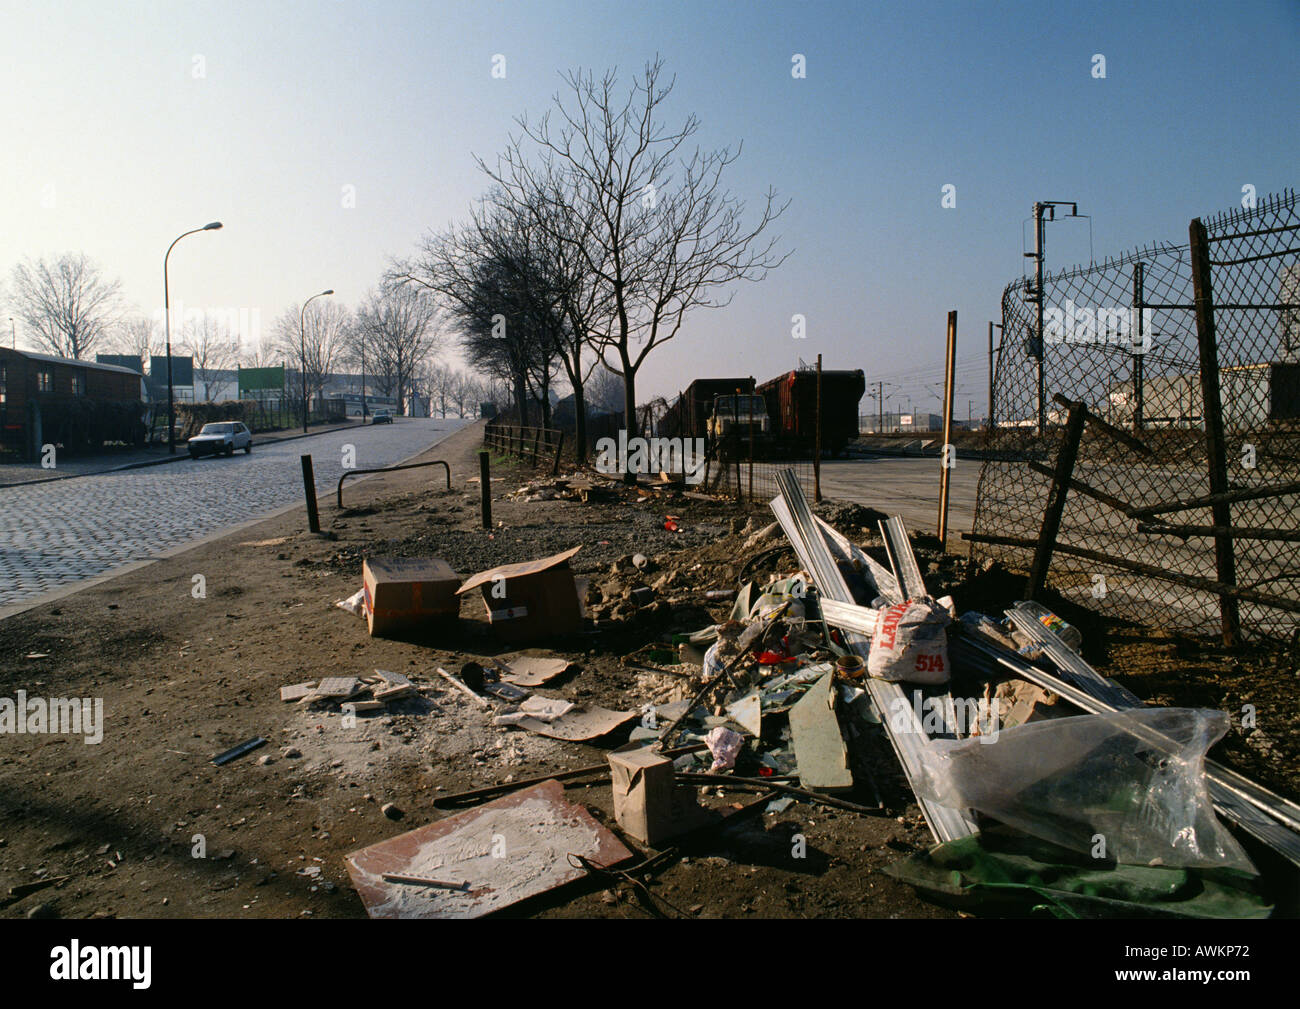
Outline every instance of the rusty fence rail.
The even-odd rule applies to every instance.
[[[552,458],[552,474],[558,473],[565,439],[565,431],[548,428],[489,423],[484,430],[484,444],[496,451],[529,460],[535,465],[540,465],[544,455]]]
[[[336,496],[337,508],[343,510],[342,491],[345,480],[350,477],[365,474],[385,473],[437,465],[444,467],[446,474],[446,489],[451,490],[451,476],[449,464],[441,460],[429,461],[369,469],[354,469],[344,472],[339,479],[336,490]]]

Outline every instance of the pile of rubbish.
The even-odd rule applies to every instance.
[[[1063,917],[1104,915],[1267,916],[1270,907],[1257,890],[1258,870],[1225,821],[1300,866],[1300,808],[1206,757],[1229,726],[1221,711],[1152,707],[1092,669],[1079,655],[1080,634],[1040,604],[1022,601],[999,615],[956,611],[951,597],[930,597],[900,518],[879,520],[888,568],[813,514],[793,474],[786,472],[772,508],[778,522],[749,538],[755,548],[784,532],[801,568],[712,596],[733,601],[728,619],[638,650],[624,664],[644,675],[647,698],[636,710],[613,710],[542,693],[569,666],[565,659],[521,655],[467,662],[458,673],[436,670],[503,732],[531,732],[570,742],[611,743],[603,763],[438,798],[440,808],[475,807],[348,856],[349,871],[371,916],[477,917],[588,873],[612,874],[636,884],[665,864],[661,856],[680,839],[760,808],[777,813],[798,800],[867,815],[891,815],[872,772],[872,741],[889,743],[937,845],[889,870],[934,898],[960,906],[1013,913],[1043,907]],[[452,585],[432,561],[441,593],[399,592],[402,573],[368,561],[359,607],[373,627],[457,610],[462,593],[480,588],[493,629],[518,642],[556,622],[575,627],[587,595],[567,567],[575,551],[487,571]],[[380,703],[402,684],[379,670],[376,678],[295,686],[285,700]],[[559,780],[609,778],[621,839],[563,797]],[[509,870],[478,839],[490,828],[527,857],[529,870]],[[621,585],[601,596],[606,605],[648,606],[656,589]],[[758,797],[739,807],[710,802],[720,787]],[[631,843],[651,850],[633,869]],[[580,494],[553,484],[527,493]]]

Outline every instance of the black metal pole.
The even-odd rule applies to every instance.
[[[312,459],[311,454],[303,454],[301,458],[302,472],[310,532],[319,534],[320,528]]]
[[[480,470],[481,496],[481,508],[483,528],[492,528],[489,452],[485,451],[479,452]]]
[[[1216,327],[1207,231],[1198,217],[1189,223],[1189,236],[1200,367],[1200,379],[1209,471],[1209,487],[1211,494],[1224,494],[1229,490],[1226,458],[1225,427],[1222,409]],[[1219,582],[1233,587],[1236,583],[1234,542],[1230,531],[1232,523],[1232,511],[1230,502],[1221,501],[1211,506],[1214,525],[1226,531],[1215,537],[1216,570]],[[1240,640],[1240,616],[1236,598],[1225,595],[1220,598],[1222,640],[1225,646],[1234,647]]]

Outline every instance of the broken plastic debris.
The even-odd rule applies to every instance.
[[[360,616],[364,616],[364,589],[361,589],[351,596],[336,601],[335,605],[355,615]]]
[[[705,737],[705,742],[714,759],[709,769],[710,773],[734,767],[735,760],[744,742],[744,737],[722,726],[716,726]]]

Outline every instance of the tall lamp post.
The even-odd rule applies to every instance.
[[[303,420],[304,433],[308,433],[308,401],[305,350],[305,309],[309,303],[319,297],[333,295],[334,291],[329,289],[312,296],[304,302],[300,311],[300,347],[302,379]]]
[[[170,245],[164,258],[164,294],[168,396],[168,435],[169,453],[175,454],[173,377],[170,332],[169,290],[168,283],[168,259],[173,247],[183,238],[191,234],[203,231],[219,230],[223,226],[221,222],[212,222],[202,227],[188,231],[178,236]]]
[[[367,415],[366,388],[365,379],[366,367],[365,369],[364,331],[360,335],[361,369],[361,400],[362,398],[361,411],[362,422],[364,425]]]

